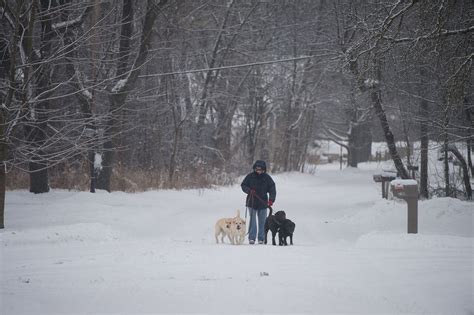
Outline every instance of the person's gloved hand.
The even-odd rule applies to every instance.
[[[256,192],[257,191],[253,188],[251,188],[249,192],[250,195],[254,195]]]
[[[268,203],[267,203],[269,207],[272,207],[273,203],[273,201],[272,200],[268,200]]]

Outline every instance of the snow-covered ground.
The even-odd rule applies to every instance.
[[[1,314],[114,314],[181,313],[226,314],[255,313],[322,314],[326,313],[393,314],[474,314],[473,277],[474,252],[473,245],[473,203],[447,198],[419,202],[419,234],[406,234],[406,204],[401,201],[381,199],[380,186],[371,180],[378,164],[361,164],[359,169],[339,169],[339,165],[327,165],[317,168],[313,174],[288,173],[273,175],[278,192],[275,210],[284,210],[296,224],[293,246],[214,244],[214,223],[218,218],[233,216],[238,208],[245,215],[244,196],[238,185],[210,190],[154,191],[133,194],[100,192],[95,194],[55,190],[48,194],[34,195],[24,191],[7,192],[6,205],[6,227],[1,233]]]

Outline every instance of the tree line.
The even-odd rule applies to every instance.
[[[0,202],[2,218],[8,174],[28,174],[30,191],[34,193],[48,192],[52,179],[71,177],[73,181],[87,181],[89,189],[121,190],[139,183],[144,187],[165,188],[198,187],[229,181],[233,174],[241,174],[257,158],[268,160],[273,171],[302,170],[315,139],[330,139],[344,146],[348,153],[348,164],[353,167],[366,160],[374,137],[384,138],[399,176],[408,179],[412,161],[401,156],[395,141],[421,142],[420,191],[424,199],[429,197],[428,153],[432,142],[438,143],[444,155],[445,196],[452,195],[448,154],[454,155],[462,166],[466,195],[471,196],[470,179],[474,174],[471,158],[474,107],[472,71],[473,49],[472,1],[438,0],[389,1],[265,0],[146,0],[99,1],[59,0],[0,0],[0,154],[3,165],[0,169]],[[467,155],[458,149],[460,142],[467,146]]]

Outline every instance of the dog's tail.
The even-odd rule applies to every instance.
[[[273,212],[273,210],[271,206],[267,207],[270,209],[269,215],[267,216],[271,216]]]
[[[240,218],[240,211],[241,210],[237,209],[237,216],[235,216]]]

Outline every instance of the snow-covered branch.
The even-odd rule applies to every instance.
[[[409,37],[397,38],[390,36],[385,36],[383,37],[384,39],[395,43],[410,42],[419,42],[427,40],[434,40],[439,38],[440,37],[458,35],[470,33],[474,31],[474,26],[471,26],[466,28],[454,30],[446,30],[446,29],[439,31],[433,31],[432,33],[421,36],[415,37]]]
[[[88,4],[85,10],[77,17],[73,19],[52,24],[52,29],[55,31],[62,31],[72,27],[75,27],[81,25],[91,10],[93,6],[89,4]]]
[[[347,149],[348,149],[348,145],[343,142],[346,142],[347,144],[348,138],[349,137],[340,134],[338,133],[328,126],[323,122],[324,129],[323,130],[324,134],[328,137],[328,139],[342,146]]]

